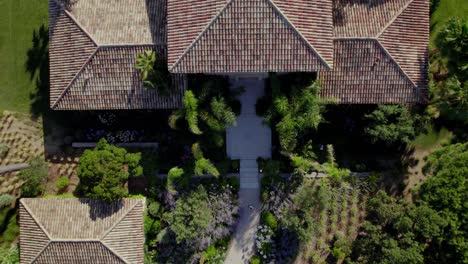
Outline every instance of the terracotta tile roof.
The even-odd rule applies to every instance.
[[[93,263],[108,264],[125,264],[125,262],[100,242],[89,241],[85,242],[68,241],[66,242],[50,242],[48,246],[36,258],[33,263],[38,264],[64,263],[71,264]]]
[[[50,71],[50,104],[52,105],[78,72],[91,55],[96,50],[97,46],[94,42],[75,22],[67,13],[62,11],[61,7],[53,0],[49,1],[50,29],[50,43],[49,47]]]
[[[410,95],[412,90],[418,91],[418,102],[423,102],[428,80],[429,0],[188,0],[121,0],[113,4],[98,0],[50,0],[50,55],[51,105],[53,109],[66,110],[177,108],[181,106],[182,96],[187,84],[185,75],[174,75],[174,88],[170,96],[162,96],[155,91],[142,89],[134,64],[136,56],[145,49],[152,48],[167,60],[169,69],[174,73],[269,72],[318,72],[324,79],[324,94],[338,94],[342,102],[352,103],[373,102],[398,103],[417,102]],[[378,67],[370,74],[365,65],[358,67],[358,57],[366,64],[373,60],[375,55],[392,67]],[[401,96],[381,94],[379,100],[375,90],[395,91],[397,82],[412,88],[403,90]],[[355,90],[343,91],[358,83],[363,83],[358,96],[350,94]],[[389,69],[396,67],[399,73],[389,78]],[[350,49],[371,46],[372,52]],[[352,62],[344,62],[345,58],[352,58]],[[371,83],[380,87],[374,88]]]
[[[189,73],[212,72],[263,72],[274,71],[283,72],[306,71],[314,71],[331,67],[322,56],[300,31],[271,0],[230,0],[209,21],[201,31],[196,23],[197,35],[191,24],[192,20],[198,20],[198,14],[192,16],[185,13],[192,11],[192,6],[185,6],[185,0],[168,0],[168,23],[169,69],[173,72]],[[328,29],[329,33],[324,35],[322,40],[315,40],[321,50],[325,50],[329,60],[331,61],[332,41],[331,5],[318,6],[314,4],[314,9],[326,13],[327,6],[330,12],[328,20],[315,22],[306,27],[300,23],[295,10],[298,5],[286,10],[301,28],[305,29],[309,39],[314,35],[310,31],[317,30],[316,35]],[[175,26],[185,22],[188,24],[190,34],[185,35]],[[181,42],[192,43],[188,46],[179,44],[180,39],[187,40]],[[206,15],[203,11],[200,15],[203,22]],[[281,6],[285,6],[285,2],[277,1]],[[170,63],[177,58],[174,64]],[[191,20],[187,21],[186,17]]]
[[[375,37],[391,22],[393,18],[397,16],[408,3],[413,0],[333,0],[333,7],[334,36],[338,38],[348,37],[355,38],[360,38]]]
[[[133,199],[127,199],[109,204],[104,203],[94,199],[57,199],[38,198],[34,199],[20,199],[20,257],[21,263],[143,263],[143,245],[144,241],[143,226],[143,200]]]
[[[293,1],[287,0],[271,0],[279,9],[291,23],[305,38],[317,51],[331,68],[333,65],[333,20],[332,16],[333,0],[297,0]]]
[[[428,81],[428,53],[429,31],[429,0],[377,0],[373,1],[353,0],[335,0],[333,13],[335,44],[335,66],[331,73],[318,73],[323,77],[324,89],[324,94],[333,95],[338,95],[342,103],[425,103]],[[391,62],[399,71],[401,80],[397,81],[397,74],[390,78],[388,69],[380,69],[377,65],[371,74],[366,67],[373,59]],[[358,39],[365,40],[366,45],[378,45],[384,57],[370,52],[359,50],[350,50],[356,45],[360,48],[362,44]],[[408,83],[405,87],[411,88],[402,90],[395,90],[396,83]],[[375,89],[388,90],[389,94],[382,92],[380,100],[376,94]],[[351,91],[358,91],[359,96],[353,95]],[[411,91],[418,91],[413,96]],[[394,91],[400,95],[389,93]],[[355,88],[351,89],[353,83]],[[368,95],[364,95],[367,90]]]
[[[202,72],[276,72],[313,71],[319,69],[328,69],[327,65],[307,42],[282,16],[268,0],[235,0],[229,2],[208,27],[192,45],[190,49],[169,69],[173,72],[193,73]]]
[[[413,82],[416,86],[426,86],[428,82],[428,50],[429,28],[429,6],[426,0],[412,0],[409,4],[382,33],[378,38],[380,42],[388,51],[405,73]]]
[[[403,103],[416,103],[421,101],[419,89],[413,85],[397,64],[388,55],[377,40],[367,39],[343,39],[339,40],[335,40],[334,71],[320,72],[318,77],[322,85],[321,95],[324,97],[330,97],[338,99],[340,103],[353,104]]]
[[[173,65],[194,41],[226,4],[228,0],[206,0],[202,1],[198,0],[167,0],[167,25],[168,30],[167,34],[168,40],[168,62],[169,66]]]
[[[170,91],[170,95],[160,95],[157,89],[144,89],[139,74],[134,67],[136,58],[140,54],[147,50],[154,50],[161,55],[161,48],[149,45],[132,45],[130,46],[101,46],[96,51],[89,59],[52,106],[54,109],[61,110],[84,109],[82,110],[119,109],[150,109],[156,107],[162,109],[172,109],[180,107],[184,90],[186,86],[186,76],[179,74],[173,74],[173,87]]]
[[[169,96],[160,95],[156,90],[143,90],[139,76],[134,66],[136,57],[146,49],[156,50],[160,58],[166,60],[166,31],[165,0],[156,1],[134,0],[127,0],[128,4],[110,4],[106,1],[88,0],[49,0],[50,18],[50,104],[52,109],[59,110],[137,109],[172,109],[180,107],[186,84],[184,75],[174,75],[174,86]],[[127,18],[127,26],[122,26]]]

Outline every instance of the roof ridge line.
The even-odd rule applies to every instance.
[[[35,222],[41,229],[48,238],[50,242],[52,240],[51,236],[46,230],[39,222],[37,218],[32,212],[32,210],[23,202],[23,198],[20,202],[26,210],[31,217],[32,217]]]
[[[33,263],[42,255],[42,254],[51,243],[50,239],[44,248],[34,257],[34,259],[30,262]]]
[[[307,46],[313,50],[316,54],[324,63],[329,69],[330,71],[332,68],[328,63],[313,46],[302,34],[287,17],[275,3],[271,0],[267,0],[280,15],[281,13],[281,17],[283,17],[289,26],[306,42]]]
[[[410,82],[413,86],[415,88],[419,87],[412,81],[412,80],[409,76],[404,70],[401,66],[396,60],[384,46],[379,40],[380,39],[375,39],[375,40],[388,57],[396,64],[401,72]]]
[[[100,49],[102,47],[98,46],[96,48],[90,56],[86,61],[81,67],[70,82],[65,88],[60,95],[59,95],[54,103],[51,107],[53,109],[55,108],[62,99],[66,93],[67,92],[68,92],[72,85],[78,78],[81,74],[84,69],[89,63],[96,54]]]
[[[409,5],[415,1],[416,0],[409,0],[398,12],[384,27],[377,35],[376,37],[377,39],[393,24],[397,18],[401,16],[403,12],[407,9]]]
[[[127,263],[131,263],[129,262],[128,262],[126,258],[123,257],[114,250],[103,241],[99,241],[102,245],[118,258],[123,262],[127,264]]]
[[[190,49],[194,47],[194,46],[200,39],[209,29],[212,24],[216,21],[227,8],[228,6],[232,4],[235,0],[228,0],[228,2],[220,10],[208,24],[202,31],[188,47],[184,52],[174,63],[168,70],[171,71],[176,67],[185,56],[189,53]]]
[[[53,0],[64,12],[79,28],[82,31],[86,34],[88,38],[90,38],[93,43],[97,46],[99,46],[99,45],[94,39],[91,35],[74,17],[68,10],[66,10],[64,6],[56,0]]]
[[[377,40],[377,38],[375,37],[334,37],[333,40]]]
[[[106,238],[109,233],[111,233],[116,226],[121,223],[126,216],[132,211],[133,211],[136,206],[144,200],[141,199],[136,199],[137,201],[124,215],[111,226],[108,230],[104,232],[105,233],[101,236],[100,241],[102,241]]]
[[[98,46],[101,48],[110,48],[117,47],[115,48],[122,47],[144,47],[148,46],[155,47],[153,46],[164,45],[162,44],[153,44],[149,43],[145,44],[136,44],[127,43],[123,44],[102,44]]]
[[[113,249],[104,242],[105,238],[112,232],[115,227],[123,221],[128,215],[131,212],[135,209],[135,207],[144,201],[143,199],[137,199],[137,201],[126,213],[107,230],[99,240],[105,247],[122,260],[123,262],[128,263],[124,257],[119,254]]]

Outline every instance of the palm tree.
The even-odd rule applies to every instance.
[[[156,54],[154,51],[148,50],[143,53],[144,54],[139,54],[136,60],[136,64],[135,66],[141,76],[141,80],[142,80],[145,88],[155,88],[155,86],[150,77],[153,75],[155,63],[156,63]]]
[[[194,174],[196,175],[200,175],[200,176],[206,173],[218,177],[220,174],[218,170],[213,164],[211,161],[205,158],[203,153],[200,147],[199,143],[194,143],[192,146],[192,152],[194,156],[195,160]]]
[[[192,91],[188,90],[184,93],[183,102],[183,107],[173,112],[169,118],[169,126],[174,129],[177,129],[177,121],[183,118],[187,121],[187,123],[190,131],[194,134],[199,135],[203,132],[199,129],[198,122],[198,101]]]

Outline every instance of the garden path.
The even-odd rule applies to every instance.
[[[240,160],[240,189],[239,194],[240,218],[233,238],[230,244],[225,261],[225,263],[232,264],[250,263],[250,259],[255,253],[255,236],[260,220],[261,205],[260,198],[260,185],[258,171],[258,165],[256,161],[258,157],[271,158],[271,132],[270,128],[264,125],[261,117],[256,116],[255,105],[257,101],[264,93],[264,81],[262,78],[250,77],[231,79],[233,88],[244,87],[245,91],[239,98],[242,106],[241,110],[241,114],[237,119],[237,125],[227,129],[227,153],[231,158]]]

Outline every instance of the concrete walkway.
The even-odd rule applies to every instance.
[[[229,247],[225,263],[234,264],[250,263],[251,258],[255,252],[255,236],[260,219],[261,206],[260,197],[260,186],[257,159],[258,157],[271,158],[271,131],[269,127],[262,124],[262,118],[255,115],[255,105],[257,101],[264,93],[264,80],[253,78],[241,78],[232,82],[232,88],[243,86],[245,91],[239,98],[242,105],[241,114],[237,119],[237,126],[228,128],[226,133],[227,149],[227,154],[233,159],[240,159],[240,188],[239,195],[240,217],[236,231]]]

